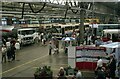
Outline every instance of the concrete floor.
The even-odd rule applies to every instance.
[[[21,50],[16,53],[16,60],[11,62],[3,63],[2,66],[2,73],[1,72],[0,74],[2,74],[3,78],[4,77],[8,77],[8,79],[10,79],[10,76],[13,79],[13,77],[20,78],[27,78],[29,79],[34,77],[34,73],[37,67],[41,67],[45,65],[51,66],[51,68],[53,71],[54,76],[56,76],[58,72],[60,67],[62,66],[63,67],[67,67],[67,56],[62,50],[61,48],[60,51],[60,52],[57,56],[57,54],[49,56],[48,53],[48,46],[34,45],[30,45],[28,46],[24,46]],[[85,71],[81,71],[83,72],[83,76],[85,77],[93,77],[93,72]],[[89,79],[91,79],[89,78],[87,78]],[[61,47],[61,44],[60,45]],[[92,79],[94,78],[91,78]]]

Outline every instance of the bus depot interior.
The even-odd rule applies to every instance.
[[[86,2],[74,0],[65,0],[61,1],[57,0],[54,1],[50,0],[40,1],[36,0],[32,2],[25,0],[21,2],[19,2],[15,0],[11,2],[6,0],[6,1],[2,0],[0,4],[1,5],[0,10],[1,8],[0,14],[1,12],[0,25],[0,44],[1,48],[6,47],[6,55],[3,56],[3,53],[0,53],[1,57],[1,61],[0,66],[1,64],[0,72],[1,78],[6,79],[13,78],[34,79],[41,79],[40,76],[42,72],[42,69],[46,68],[46,74],[50,69],[52,72],[52,78],[49,79],[58,79],[59,75],[58,74],[61,67],[63,67],[65,72],[64,75],[65,76],[69,79],[74,78],[72,79],[77,79],[76,73],[75,73],[74,69],[80,70],[82,73],[82,79],[96,79],[97,75],[94,73],[95,69],[94,67],[97,67],[97,57],[99,56],[104,59],[108,59],[104,57],[112,56],[111,55],[111,53],[116,52],[114,51],[119,51],[120,45],[119,47],[120,37],[120,4],[119,0],[112,1],[98,2],[94,0],[89,2]],[[8,42],[10,42],[10,46],[13,45],[15,54],[11,55],[9,60],[9,55],[7,51],[9,47]],[[110,43],[116,43],[112,45],[118,44],[118,47],[114,48],[114,46],[110,48],[105,47],[101,47],[102,44],[108,44]],[[116,58],[116,70],[120,73],[120,71],[118,71],[117,67],[120,61],[120,52],[119,55],[117,54],[118,58]],[[79,52],[83,52],[84,50],[85,55],[89,55],[86,53],[91,53],[91,55],[89,56],[84,56],[81,60],[82,54]],[[16,48],[14,44],[19,43],[19,48]],[[69,67],[74,70],[65,70]],[[115,77],[120,77],[120,74],[118,76],[116,73]],[[104,55],[102,54],[104,49],[105,50]],[[96,56],[92,53],[90,52],[95,52]],[[87,67],[87,66],[89,62],[90,67]],[[96,52],[102,53],[98,55]],[[78,52],[81,56],[77,56]],[[106,52],[109,52],[112,51],[106,55]],[[72,60],[72,56],[74,60],[76,61]],[[80,64],[81,62],[85,64]],[[49,73],[47,76],[51,75]],[[92,60],[92,64],[90,64],[91,62]],[[47,79],[46,77],[43,79]],[[15,60],[11,60],[14,59],[15,57]],[[110,49],[109,51],[107,50]],[[48,71],[47,69],[48,66]]]

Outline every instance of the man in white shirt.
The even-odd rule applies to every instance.
[[[6,62],[6,57],[7,49],[5,45],[3,45],[1,50],[2,56],[2,62]]]
[[[97,59],[98,57],[97,66],[95,70],[95,74],[97,77],[98,73],[98,70],[102,70],[101,69],[103,65],[103,62],[101,58],[98,56]]]
[[[102,59],[98,56],[97,66],[96,69],[101,68],[102,68],[103,64],[103,63]]]
[[[88,36],[88,45],[92,44],[91,43],[91,36]]]

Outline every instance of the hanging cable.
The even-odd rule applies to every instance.
[[[71,11],[75,14],[79,13],[78,12],[78,10],[74,11],[76,10],[71,9]],[[69,2],[71,7],[73,7],[72,2]],[[77,7],[76,3],[74,1],[75,7]]]
[[[71,11],[75,14],[79,13],[78,12],[78,10],[75,11],[71,9]]]
[[[66,19],[68,8],[67,8],[65,12],[65,17],[64,18]]]
[[[23,3],[22,10],[22,14],[21,18],[23,18],[24,13],[24,9],[25,3]]]
[[[29,6],[33,13],[37,13],[42,11],[46,5],[46,4],[45,2],[41,9],[35,12],[32,7],[30,3],[29,2]]]

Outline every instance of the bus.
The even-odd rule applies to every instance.
[[[95,24],[94,23],[96,24],[97,22],[97,24],[100,23],[100,20],[96,18],[88,19],[89,18],[85,19],[85,23]]]
[[[94,34],[97,36],[101,36],[102,35],[102,31],[106,29],[120,29],[120,24],[96,24],[97,26],[97,28],[95,28],[93,27]],[[93,25],[90,24],[89,26],[91,27]]]
[[[106,42],[112,40],[112,42],[120,42],[120,29],[106,29],[104,30],[103,31],[102,38],[103,42]]]
[[[65,35],[70,36],[71,36],[74,31],[76,34],[80,31],[79,30],[80,23],[73,23],[75,24],[71,23],[67,23],[69,24],[60,24],[52,25],[52,29],[51,27],[52,31],[52,35],[55,36],[56,36],[56,38],[62,39],[60,38],[67,36]],[[88,23],[84,23],[84,27],[85,25],[86,27],[90,25]]]

